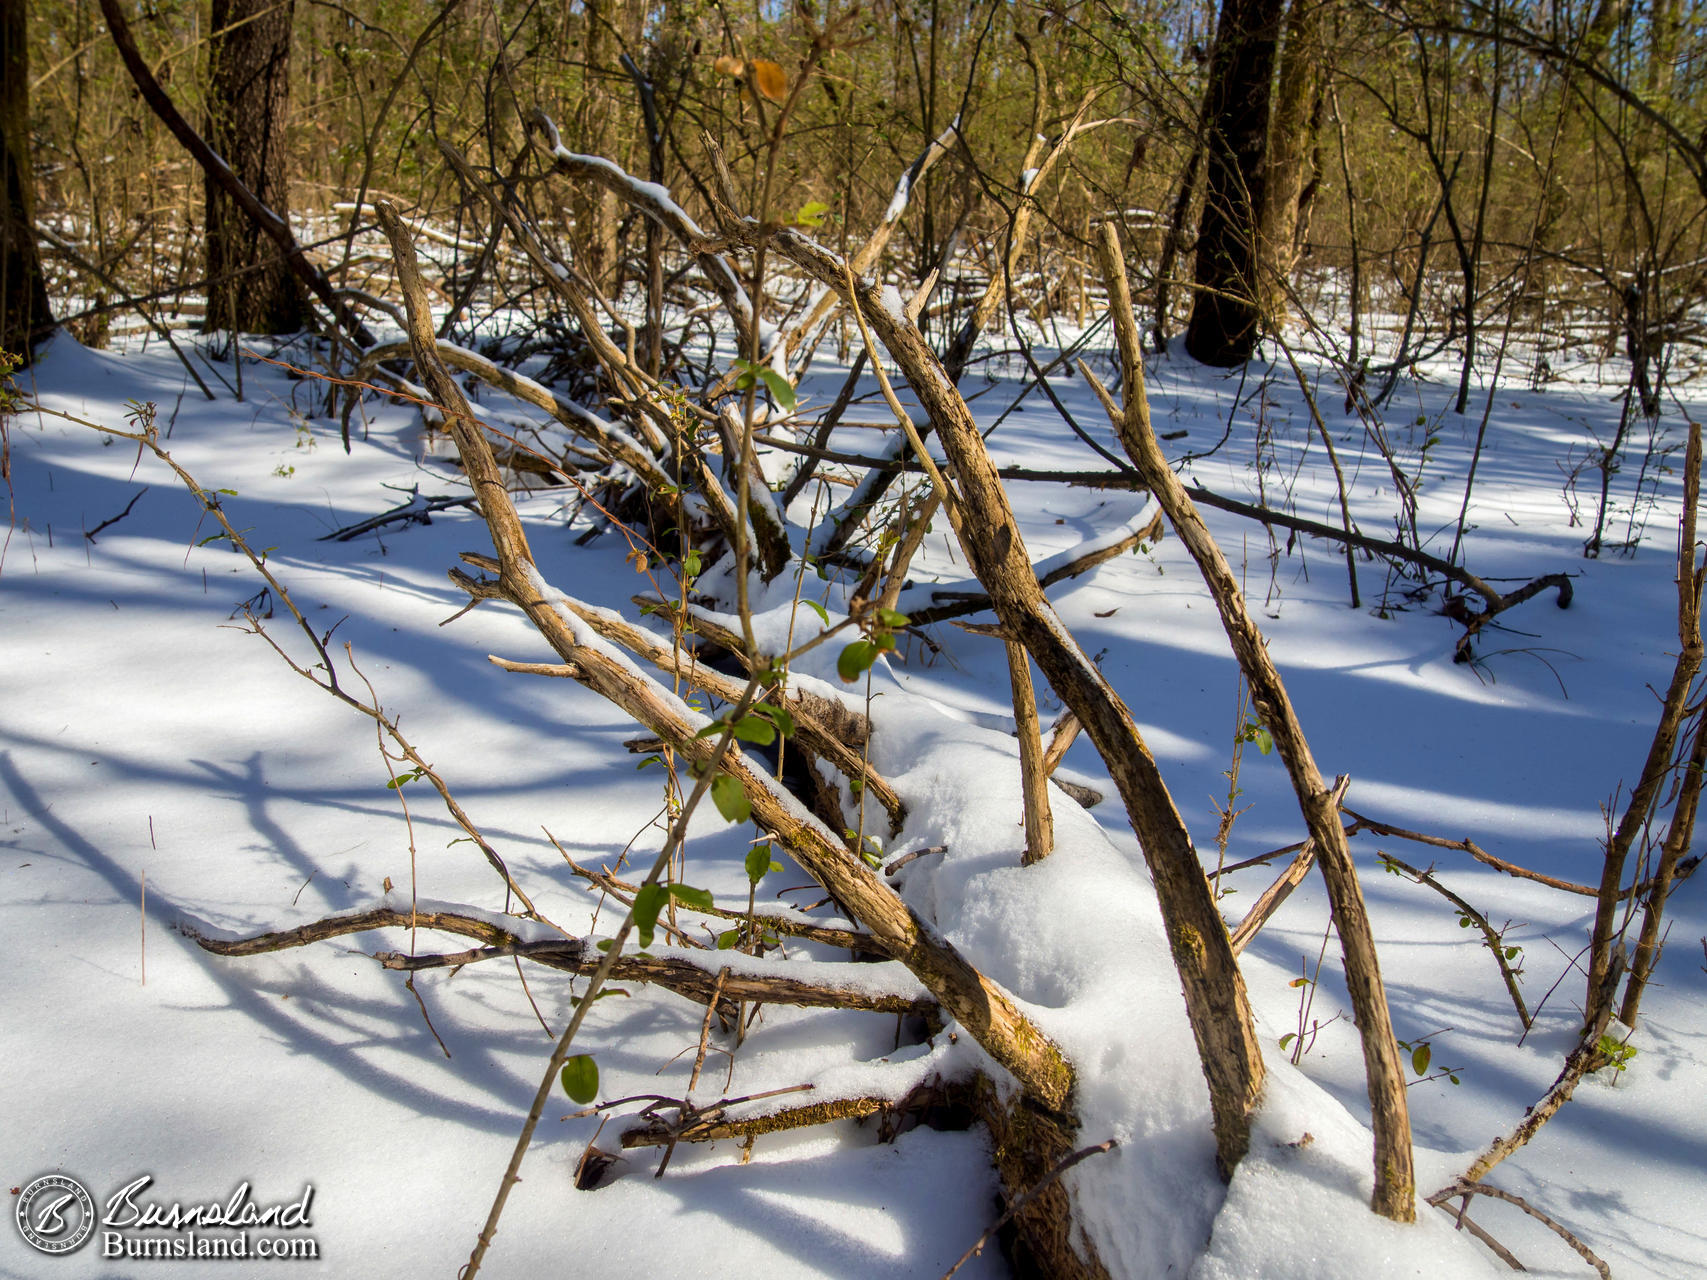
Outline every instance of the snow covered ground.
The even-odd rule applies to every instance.
[[[473,1246],[548,1054],[572,1007],[563,976],[485,964],[403,978],[368,957],[409,937],[362,935],[246,960],[209,957],[173,926],[246,933],[304,923],[400,892],[499,911],[504,890],[422,783],[391,791],[371,723],[312,688],[230,618],[262,585],[158,461],[65,420],[25,413],[10,424],[15,517],[0,569],[0,935],[5,938],[0,1154],[9,1187],[57,1170],[83,1180],[99,1201],[146,1173],[158,1201],[223,1202],[245,1180],[259,1205],[296,1201],[311,1184],[316,1275],[453,1275]],[[1307,880],[1242,961],[1273,1068],[1261,1129],[1230,1191],[1214,1179],[1206,1100],[1141,857],[1090,745],[1075,744],[1064,768],[1112,797],[1088,813],[1055,794],[1059,852],[1022,872],[1018,774],[1000,645],[942,625],[874,676],[875,764],[897,782],[914,815],[888,852],[948,844],[903,873],[904,892],[1055,1035],[1080,1068],[1086,1143],[1120,1140],[1070,1173],[1108,1265],[1121,1276],[1484,1276],[1504,1269],[1437,1211],[1402,1229],[1370,1216],[1364,1071],[1330,939],[1295,1069],[1288,1059],[1327,923],[1324,894]],[[1452,664],[1457,628],[1360,560],[1363,609],[1350,610],[1339,549],[1303,538],[1272,563],[1261,527],[1206,511],[1253,600],[1324,772],[1351,774],[1350,807],[1571,880],[1593,882],[1616,789],[1638,774],[1673,658],[1678,476],[1661,472],[1637,553],[1586,562],[1562,468],[1616,423],[1617,403],[1590,385],[1498,391],[1470,510],[1467,563],[1484,577],[1576,573],[1572,608],[1531,600],[1480,638],[1476,666]],[[118,427],[130,401],[156,401],[173,457],[214,490],[307,613],[355,662],[549,917],[583,932],[594,910],[545,833],[585,865],[658,848],[659,779],[621,748],[636,726],[573,682],[502,674],[485,657],[548,658],[521,617],[488,605],[440,629],[465,602],[444,572],[485,536],[466,509],[344,543],[317,538],[402,500],[388,485],[454,495],[460,476],[426,448],[413,412],[374,405],[347,458],[311,387],[250,364],[243,401],[201,402],[169,351],[89,352],[60,337],[22,384],[46,406]],[[914,1130],[888,1146],[854,1123],[761,1139],[744,1165],[734,1144],[677,1150],[663,1179],[643,1151],[602,1191],[575,1192],[572,1171],[597,1126],[559,1095],[540,1130],[485,1267],[486,1274],[940,1276],[991,1222],[996,1187],[982,1133]],[[1400,1038],[1431,1047],[1431,1070],[1410,1091],[1422,1190],[1437,1188],[1546,1091],[1576,1033],[1591,901],[1503,876],[1459,853],[1355,838]],[[1626,1071],[1592,1077],[1535,1142],[1489,1178],[1557,1217],[1623,1276],[1692,1277],[1707,1271],[1706,901],[1699,877],[1674,894],[1668,945]],[[1050,590],[1062,615],[1132,707],[1208,859],[1237,729],[1238,673],[1192,563],[1172,537]],[[1337,523],[1337,498],[1300,396],[1283,373],[1226,378],[1174,357],[1151,372],[1155,421],[1198,484],[1243,500],[1289,493],[1299,515]],[[969,1039],[897,1047],[893,1017],[770,1008],[732,1058],[713,1051],[696,1099],[801,1085],[886,1090],[974,1063]],[[583,1035],[608,1097],[685,1091],[700,1028],[700,1006],[641,988],[595,1006]],[[1387,415],[1398,446],[1422,465],[1421,528],[1449,547],[1479,417],[1446,414],[1444,383],[1404,384]],[[612,534],[577,549],[549,491],[523,503],[543,575],[578,598],[618,608],[645,587]],[[1033,558],[1069,551],[1141,515],[1142,496],[1034,482],[1013,487]],[[1300,838],[1303,829],[1278,759],[1245,749],[1228,863]],[[1436,871],[1518,945],[1535,1028],[1524,1036],[1492,961],[1442,897],[1380,870],[1378,848]],[[1393,483],[1329,381],[1321,396],[1364,531],[1391,537]],[[999,462],[1070,469],[1098,465],[1036,395],[990,438]],[[0,1276],[211,1274],[198,1264],[38,1254],[0,1228]],[[709,813],[694,826],[686,879],[744,904],[746,836]],[[1485,1200],[1472,1213],[1538,1275],[1588,1275],[1587,1266],[1541,1224]],[[988,422],[1023,384],[1017,372],[968,379]],[[1082,384],[1063,377],[1056,389],[1099,440],[1114,442]],[[914,577],[959,583],[965,565],[938,541]],[[1236,921],[1270,873],[1235,875],[1226,911]],[[802,392],[827,399],[843,373],[818,365]],[[1005,1274],[993,1247],[959,1274]],[[876,433],[848,429],[837,446],[870,452]],[[764,894],[804,883],[793,867],[766,880]],[[1613,491],[1630,505],[1640,452]],[[302,648],[282,612],[270,625],[283,645]]]

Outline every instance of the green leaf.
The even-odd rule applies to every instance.
[[[568,1059],[561,1070],[560,1079],[565,1092],[576,1104],[587,1105],[594,1101],[598,1095],[599,1077],[596,1063],[591,1055],[579,1054]]]
[[[763,382],[778,406],[786,412],[791,412],[796,408],[797,398],[795,389],[784,376],[767,367],[757,369],[758,376]]]
[[[768,872],[781,870],[781,864],[772,858],[772,846],[767,842],[754,845],[746,856],[744,864],[746,873],[752,885],[757,886]]]
[[[1309,986],[1310,980],[1304,976],[1290,981],[1289,986],[1293,988],[1299,988]]]
[[[1296,1033],[1287,1033],[1279,1038],[1278,1045],[1283,1051],[1289,1046],[1291,1042],[1297,1038]]]
[[[764,704],[755,709],[760,713],[768,717],[775,725],[778,731],[784,738],[791,737],[795,731],[795,723],[791,714],[785,708]]]
[[[1270,754],[1273,749],[1273,741],[1272,736],[1266,727],[1259,727],[1256,732],[1254,740],[1263,756]]]
[[[757,714],[747,714],[735,723],[733,730],[735,738],[763,746],[769,746],[775,742],[777,735],[776,727],[769,721]]]
[[[830,212],[830,206],[824,202],[813,200],[805,203],[797,210],[794,216],[795,223],[800,226],[816,228],[823,225],[826,214]]]
[[[718,936],[717,943],[717,949],[722,950],[733,949],[739,941],[739,929],[729,929]]]
[[[877,610],[880,621],[886,626],[893,628],[899,628],[907,626],[910,621],[909,616],[887,607],[882,607]]]
[[[594,998],[594,1002],[617,996],[628,997],[632,994],[626,989],[614,987],[605,987],[600,990]],[[584,1002],[582,997],[571,997],[571,1006],[577,1008]]]
[[[636,893],[633,908],[633,918],[639,944],[641,948],[649,947],[652,943],[657,920],[670,895],[665,886],[654,881],[643,884]]]
[[[853,683],[876,662],[879,652],[876,645],[867,640],[859,640],[850,643],[842,651],[837,660],[837,671],[840,678],[845,682]]]
[[[712,799],[718,810],[728,822],[735,823],[745,822],[751,814],[750,802],[736,779],[726,774],[721,774],[712,781],[711,790]]]
[[[1414,1072],[1420,1077],[1426,1075],[1431,1058],[1431,1050],[1429,1042],[1423,1042],[1416,1047],[1412,1054],[1411,1060]]]
[[[668,887],[668,894],[683,905],[702,911],[711,911],[714,907],[713,896],[709,890],[672,882]]]
[[[817,601],[804,599],[799,602],[814,611],[819,617],[824,626],[829,627],[830,621],[827,609]]]

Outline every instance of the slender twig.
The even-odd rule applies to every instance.
[[[1420,870],[1384,851],[1378,851],[1377,855],[1383,862],[1410,877],[1417,883],[1433,888],[1455,906],[1469,922],[1474,923],[1482,935],[1484,944],[1494,957],[1520,1020],[1526,1031],[1531,1027],[1533,1020],[1520,991],[1516,973],[1506,959],[1506,946],[1500,933],[1493,929],[1486,916],[1453,891],[1441,883],[1428,871]]]
[[[1605,1280],[1611,1280],[1611,1271],[1607,1264],[1576,1236],[1561,1224],[1516,1194],[1478,1182],[1461,1181],[1439,1193],[1443,1199],[1457,1196],[1482,1195],[1514,1205],[1530,1216],[1541,1222],[1561,1238]],[[1430,1197],[1431,1203],[1437,1203],[1435,1197]]]

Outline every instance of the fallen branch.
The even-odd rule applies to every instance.
[[[395,523],[410,523],[431,524],[430,515],[448,509],[471,507],[475,501],[471,495],[456,496],[442,495],[430,498],[421,498],[416,486],[407,502],[374,516],[340,528],[321,537],[319,541],[349,541],[362,535]]]
[[[1111,770],[1151,872],[1210,1098],[1220,1172],[1228,1178],[1248,1148],[1251,1114],[1260,1096],[1265,1073],[1247,993],[1189,833],[1131,713],[1055,614],[1039,584],[1010,503],[967,404],[913,322],[889,305],[876,285],[850,280],[843,261],[789,227],[771,232],[746,219],[727,218],[721,228],[733,239],[765,239],[770,247],[818,282],[844,295],[857,294],[859,310],[900,369],[942,443],[954,473],[965,533],[960,542],[1002,625],[1024,645],[1054,689],[1078,717]],[[1069,1241],[1040,1220],[1021,1226],[1046,1241],[1045,1254],[1062,1265],[1074,1253]]]
[[[480,916],[438,909],[413,911],[403,908],[383,907],[323,919],[288,930],[266,932],[231,941],[203,935],[192,923],[182,923],[179,930],[208,952],[227,957],[244,957],[292,949],[340,937],[382,929],[426,929],[475,939],[485,945],[460,953],[407,955],[386,950],[373,955],[384,968],[404,972],[460,967],[487,960],[515,956],[545,967],[580,976],[591,975],[606,958],[588,938],[528,939]],[[872,990],[870,966],[861,966],[858,982],[843,986],[789,976],[731,972],[722,982],[721,996],[732,1010],[737,1001],[860,1010],[932,1019],[940,1017],[937,1002],[922,996]],[[620,956],[611,971],[610,980],[657,985],[702,1005],[711,1004],[718,987],[718,970],[728,965],[729,952],[707,951],[703,964],[692,953],[672,956]]]
[[[610,701],[672,746],[690,765],[722,770],[748,799],[752,817],[859,922],[880,938],[994,1060],[1010,1071],[1028,1096],[1059,1114],[1068,1107],[1074,1076],[1068,1060],[1003,991],[914,913],[841,839],[727,739],[715,744],[700,735],[711,721],[695,712],[602,640],[569,597],[547,585],[536,569],[519,516],[506,493],[488,445],[456,383],[440,361],[411,243],[393,207],[380,201],[377,212],[393,246],[408,313],[414,357],[446,419],[480,503],[501,567],[497,588],[519,608],[560,658],[580,671],[579,682]],[[489,196],[509,220],[515,216],[505,203]]]
[[[1434,1206],[1454,1218],[1456,1228],[1467,1231],[1491,1250],[1512,1270],[1523,1271],[1528,1270],[1509,1250],[1487,1231],[1467,1216],[1468,1195],[1458,1210],[1454,1210],[1444,1203]]]
[[[1160,541],[1164,527],[1162,511],[1158,508],[1149,521],[1115,541],[1103,544],[1061,563],[1037,576],[1039,587],[1046,588],[1077,577],[1142,545],[1152,545]],[[906,610],[912,625],[919,626],[965,616],[993,608],[989,594],[968,592],[956,594],[951,603]]]
[[[860,1119],[889,1110],[896,1105],[892,1099],[865,1096],[817,1102],[743,1119],[729,1119],[727,1109],[751,1099],[730,1099],[697,1107],[681,1102],[681,1112],[675,1122],[652,1116],[645,1123],[622,1130],[619,1141],[624,1149],[672,1145],[678,1142],[713,1142],[736,1138],[747,1138],[850,1119]]]
[[[691,908],[698,914],[712,916],[745,924],[750,918],[765,931],[852,951],[880,952],[885,949],[880,941],[868,933],[825,926],[762,910],[750,912],[713,906],[709,908]],[[564,853],[572,872],[603,890],[631,894],[639,888],[606,872],[589,870],[576,863]],[[906,856],[912,858],[934,850],[921,850]],[[903,860],[898,859],[884,869],[888,872]]]

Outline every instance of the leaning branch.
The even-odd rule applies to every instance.
[[[1338,816],[1340,783],[1328,784],[1317,766],[1293,704],[1231,568],[1163,454],[1151,424],[1144,383],[1142,343],[1132,311],[1117,231],[1105,222],[1098,247],[1120,353],[1124,411],[1115,421],[1121,442],[1198,567],[1216,603],[1228,640],[1250,687],[1251,698],[1286,767],[1323,874],[1342,951],[1346,981],[1362,1043],[1375,1142],[1373,1210],[1398,1222],[1414,1222],[1416,1206],[1407,1092],[1370,923],[1346,835]]]

